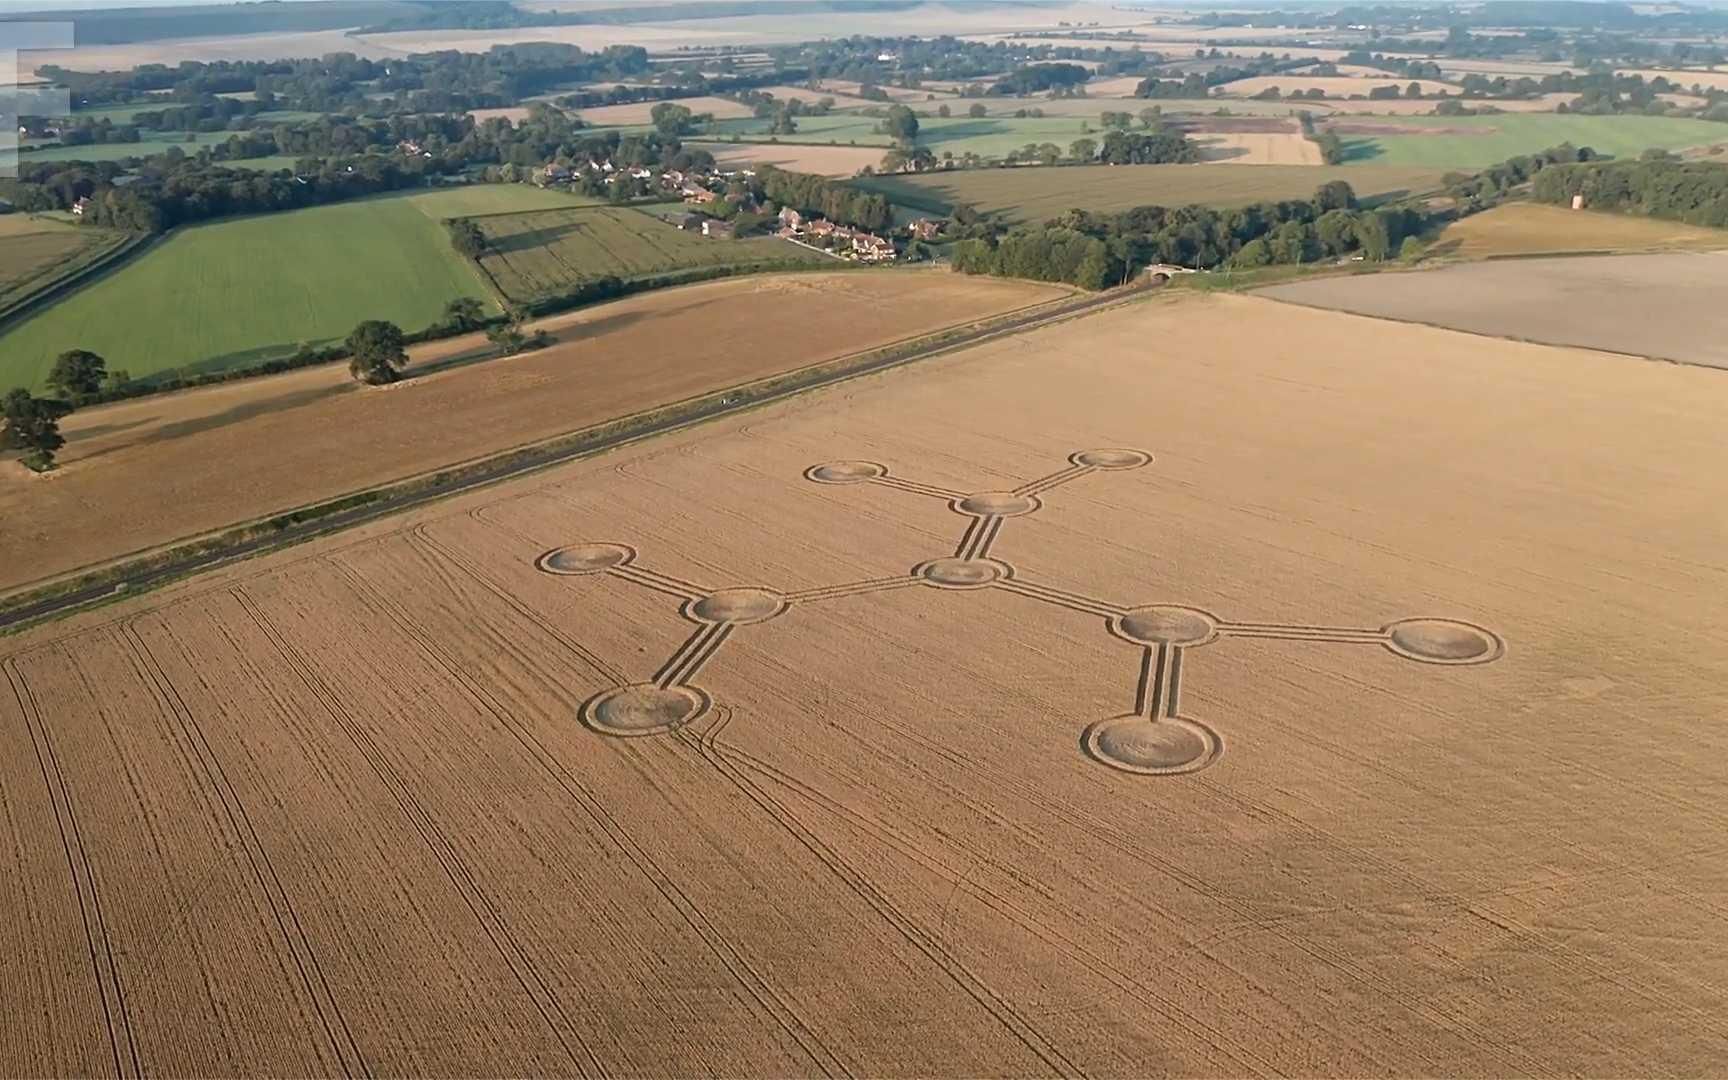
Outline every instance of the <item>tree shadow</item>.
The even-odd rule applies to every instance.
[[[121,450],[172,441],[248,420],[264,415],[290,411],[355,390],[358,384],[346,383],[333,384],[271,397],[264,397],[237,403],[227,409],[204,416],[198,416],[167,424],[146,433],[140,438],[115,445],[84,456],[81,460],[93,460]]]
[[[148,417],[126,423],[96,425],[88,428],[64,431],[68,446],[133,429],[154,421],[156,417]]]
[[[1343,143],[1342,163],[1350,163],[1368,161],[1384,156],[1385,151],[1376,139],[1345,139]]]
[[[508,254],[557,243],[564,238],[582,231],[584,227],[579,221],[571,221],[564,224],[542,228],[491,240],[489,244],[491,251],[500,254]]]

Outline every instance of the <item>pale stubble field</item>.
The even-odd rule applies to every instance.
[[[1728,847],[1722,803],[1728,663],[1718,446],[1728,387],[1719,373],[1378,322],[1247,298],[1155,300],[997,342],[574,465],[227,571],[0,644],[0,951],[21,961],[1,988],[0,1067],[11,1073],[1164,1074],[1706,1074],[1728,1054]]]

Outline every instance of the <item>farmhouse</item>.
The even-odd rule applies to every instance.
[[[81,197],[72,204],[71,211],[73,214],[80,217],[85,214],[87,209],[91,204],[91,200],[87,197]]]
[[[736,232],[735,227],[731,222],[710,218],[703,221],[701,225],[702,234],[706,237],[718,239],[735,239]]]

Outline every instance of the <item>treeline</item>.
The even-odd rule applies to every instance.
[[[339,52],[312,60],[184,62],[175,67],[149,65],[128,71],[77,72],[46,65],[40,73],[68,87],[74,102],[93,105],[144,101],[152,105],[207,103],[214,95],[251,92],[263,95],[276,107],[302,111],[380,115],[391,113],[444,112],[507,106],[566,83],[638,79],[651,71],[645,48],[617,45],[595,53],[555,43],[527,43],[494,47],[486,53],[438,52],[375,61]]]
[[[1087,82],[1091,73],[1086,67],[1069,63],[1045,63],[1023,67],[1003,77],[990,87],[989,94],[997,96],[1018,96],[1049,92],[1060,94],[1070,93]]]
[[[1157,99],[1208,98],[1211,88],[1242,79],[1276,74],[1287,69],[1307,66],[1313,63],[1312,57],[1296,57],[1289,59],[1279,59],[1268,54],[1248,61],[1244,66],[1229,65],[1215,68],[1204,74],[1191,72],[1179,79],[1162,78],[1155,74],[1141,81],[1135,91],[1135,97]]]
[[[804,214],[819,215],[831,221],[875,232],[888,229],[893,223],[892,206],[884,196],[861,191],[846,184],[809,174],[790,172],[770,166],[762,166],[754,179],[755,194],[763,201],[790,207]]]
[[[1587,208],[1645,215],[1702,226],[1728,228],[1728,166],[1711,162],[1685,161],[1652,155],[1646,160],[1561,164],[1542,170],[1532,183],[1532,197],[1541,202],[1569,205],[1575,196],[1582,196]]]
[[[1460,214],[1470,214],[1495,206],[1515,189],[1529,182],[1552,167],[1593,161],[1598,157],[1593,149],[1564,143],[1532,155],[1521,155],[1491,166],[1473,175],[1448,174],[1443,179],[1446,192],[1458,201]]]
[[[1098,65],[1094,73],[1102,77],[1142,73],[1163,59],[1157,54],[1129,50],[1101,49],[1056,45],[965,41],[947,35],[927,38],[878,36],[861,36],[767,48],[779,67],[805,67],[813,78],[857,81],[867,89],[889,85],[918,90],[926,80],[959,81],[980,80],[993,76],[1007,76],[1027,66],[1083,60]],[[976,88],[981,95],[987,90],[982,84]]]
[[[1260,203],[1240,208],[1145,206],[1110,215],[1077,210],[1040,225],[1000,234],[986,225],[973,227],[977,234],[955,244],[954,267],[962,272],[1058,281],[1094,289],[1124,280],[1139,268],[1160,262],[1207,270],[1223,266],[1257,267],[1277,263],[1298,263],[1358,254],[1369,260],[1383,260],[1397,253],[1405,239],[1420,234],[1430,223],[1423,212],[1405,206],[1370,210],[1359,208],[1348,182],[1334,181],[1320,187],[1311,199]]]

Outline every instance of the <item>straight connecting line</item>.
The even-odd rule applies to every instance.
[[[885,464],[867,461],[838,461],[810,467],[805,478],[824,485],[872,484],[942,501],[969,520],[952,555],[922,562],[903,575],[865,579],[785,593],[757,586],[711,590],[640,565],[635,549],[616,543],[584,543],[554,550],[538,559],[540,570],[562,576],[608,575],[681,600],[680,615],[696,627],[648,681],[612,688],[590,698],[581,709],[583,722],[600,733],[627,737],[676,731],[711,708],[711,697],[692,681],[739,627],[770,621],[794,607],[920,585],[949,590],[995,589],[1104,620],[1108,633],[1139,648],[1140,662],[1132,712],[1092,723],[1081,736],[1083,752],[1099,762],[1127,772],[1156,775],[1192,772],[1216,762],[1223,750],[1223,739],[1210,727],[1180,712],[1182,674],[1186,653],[1225,638],[1378,645],[1403,658],[1433,664],[1479,664],[1499,658],[1505,646],[1495,634],[1474,624],[1442,619],[1406,619],[1378,628],[1228,621],[1197,608],[1169,604],[1125,605],[1021,579],[1011,564],[990,557],[1006,520],[1040,511],[1042,494],[1094,473],[1136,469],[1151,463],[1151,455],[1131,448],[1076,451],[1066,467],[1007,491],[958,492],[892,475]]]

